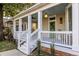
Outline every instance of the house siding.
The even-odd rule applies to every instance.
[[[61,30],[64,31],[65,29],[65,14],[63,13],[59,14],[56,14],[56,19],[55,30],[57,31]],[[49,21],[48,18],[46,19],[43,18],[42,23],[42,27],[43,31],[48,31],[49,30],[48,25],[49,25],[48,22]],[[62,17],[63,21],[62,22],[64,23],[60,24],[60,19],[59,21],[60,17]],[[52,14],[52,16],[53,16],[53,15]]]

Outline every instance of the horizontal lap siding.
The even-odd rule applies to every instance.
[[[63,13],[59,14],[56,14],[56,31],[61,30],[59,29],[64,30],[65,30],[65,14]],[[48,25],[48,19],[44,19],[43,17],[42,22],[42,27],[43,31],[48,31],[48,27],[49,23]],[[63,25],[62,23],[61,25],[59,20],[61,16],[63,19]],[[51,16],[53,16],[52,14]]]

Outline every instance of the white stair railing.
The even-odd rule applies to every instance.
[[[15,39],[19,39],[18,38],[19,31],[16,31],[15,34]]]
[[[44,42],[52,43],[52,41],[57,45],[59,45],[67,47],[71,47],[72,45],[72,32],[70,31],[41,31],[41,40]]]
[[[24,43],[27,43],[27,31],[21,31],[20,38],[20,45],[24,45]]]
[[[38,36],[38,29],[31,34],[30,44],[31,42],[30,47],[30,52],[31,52],[36,48]]]

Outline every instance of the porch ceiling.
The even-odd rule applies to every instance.
[[[65,12],[65,7],[69,4],[67,3],[62,3],[62,4],[52,7],[43,11],[43,14],[46,13],[49,15],[55,15],[56,14]]]

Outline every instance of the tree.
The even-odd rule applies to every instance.
[[[33,5],[35,4],[33,3],[23,3],[25,4],[21,3],[7,3],[3,5],[3,8],[4,12],[3,10],[4,14],[2,15],[7,16],[13,16],[17,14],[21,11],[25,9],[27,9]]]
[[[11,3],[13,4],[9,3],[4,3],[6,4],[0,4],[0,40],[3,40],[4,36],[3,38],[3,26],[4,28],[3,23],[3,16],[8,16],[12,17],[19,13],[21,11],[32,6],[33,5],[35,4],[33,3],[23,3],[25,4],[17,3]]]
[[[3,8],[2,10],[3,6],[2,3],[1,5],[0,3],[0,40],[3,40]]]

